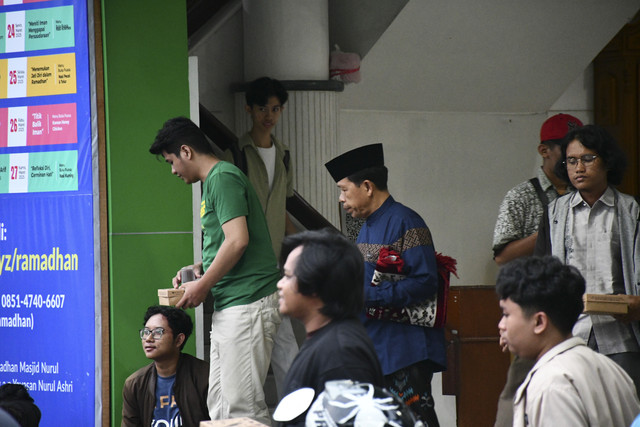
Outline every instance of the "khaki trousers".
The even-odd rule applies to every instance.
[[[263,388],[269,365],[274,341],[281,319],[278,309],[278,296],[276,292],[250,304],[231,307],[213,313],[212,319],[209,386],[207,403],[211,420],[241,417],[248,417],[267,425],[271,423]]]

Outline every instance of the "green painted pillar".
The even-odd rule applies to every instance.
[[[119,426],[121,421],[122,387],[127,376],[149,362],[144,356],[138,335],[146,308],[157,303],[157,289],[170,287],[170,279],[180,266],[190,263],[193,258],[192,241],[191,188],[170,173],[170,166],[149,154],[148,149],[157,131],[168,118],[189,113],[187,28],[185,2],[170,0],[109,0],[102,2],[103,50],[104,57],[107,167],[110,296],[111,386],[111,407],[112,425]],[[184,350],[195,355],[195,340],[192,336]]]

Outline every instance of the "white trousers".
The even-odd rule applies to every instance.
[[[240,417],[248,417],[267,425],[271,423],[263,388],[269,365],[274,341],[281,319],[278,309],[278,296],[276,292],[251,304],[231,307],[215,312],[212,317],[209,388],[207,402],[210,416],[212,420]]]

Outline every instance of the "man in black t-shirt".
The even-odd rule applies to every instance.
[[[284,276],[278,283],[280,312],[300,320],[306,328],[307,338],[291,366],[284,383],[284,395],[303,387],[312,387],[317,395],[324,390],[326,381],[347,379],[382,386],[383,378],[379,361],[372,343],[358,317],[363,305],[363,289],[361,283],[363,275],[363,258],[357,247],[340,234],[326,230],[305,232],[286,237],[283,242],[281,260],[284,266]],[[304,424],[304,414],[285,425]]]

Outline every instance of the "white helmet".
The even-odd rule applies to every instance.
[[[368,383],[356,383],[346,380],[325,382],[325,389],[317,398],[307,413],[306,422],[306,427],[314,427],[319,425],[336,426],[373,427],[391,426],[396,427],[426,427],[401,400],[387,390]]]

